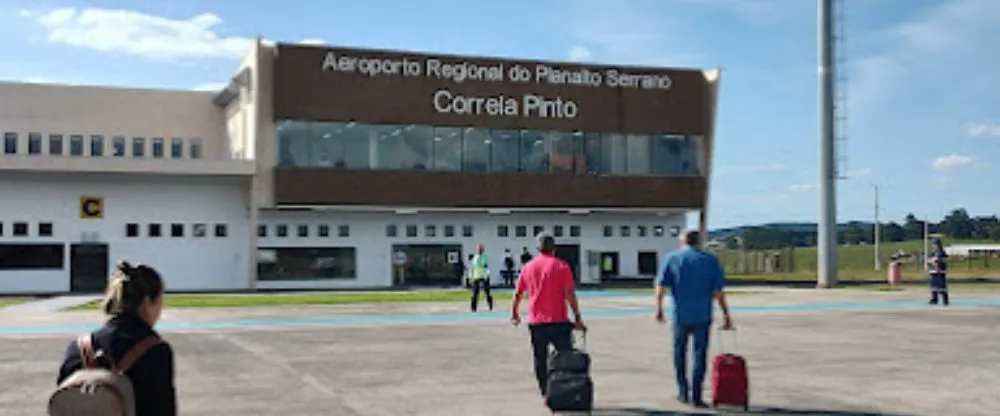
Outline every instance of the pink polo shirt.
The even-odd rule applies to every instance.
[[[575,285],[571,269],[566,262],[554,256],[541,253],[523,267],[516,286],[516,293],[522,293],[527,292],[528,323],[533,324],[569,322],[567,298],[566,294],[568,290],[573,289]]]

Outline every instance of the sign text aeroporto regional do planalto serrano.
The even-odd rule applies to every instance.
[[[398,77],[425,77],[439,79],[459,84],[467,82],[511,83],[524,84],[528,83],[599,88],[619,88],[667,91],[672,87],[672,80],[666,74],[650,74],[628,73],[618,69],[608,69],[596,70],[584,68],[563,69],[553,65],[541,63],[528,65],[499,62],[484,65],[463,61],[445,61],[431,57],[415,59],[405,58],[373,58],[340,54],[331,51],[326,53],[322,65],[322,70],[359,74],[371,77],[389,76]],[[457,94],[443,87],[434,92],[429,99],[435,111],[444,114],[574,119],[579,113],[578,104],[572,100],[559,97],[547,97],[537,94],[527,93],[520,97],[512,97],[503,95],[487,96],[472,96]]]

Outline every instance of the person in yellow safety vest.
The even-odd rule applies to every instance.
[[[481,289],[483,290],[490,310],[492,311],[494,304],[490,289],[488,259],[484,251],[484,247],[481,243],[476,245],[476,253],[473,257],[470,263],[470,279],[472,282],[471,312],[476,312],[478,308],[479,297],[479,293]]]

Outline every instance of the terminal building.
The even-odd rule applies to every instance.
[[[533,252],[533,236],[544,230],[553,234],[581,284],[594,284],[610,278],[652,276],[662,255],[675,248],[688,213],[699,212],[703,230],[707,214],[719,70],[620,67],[256,42],[224,90],[215,92],[0,83],[0,293],[57,293],[102,291],[116,259],[151,264],[160,271],[171,291],[283,289],[336,289],[459,284],[454,270],[480,243],[485,246],[495,282],[507,249],[517,259],[525,248]]]

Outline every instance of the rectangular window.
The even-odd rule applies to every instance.
[[[51,237],[53,234],[53,223],[49,222],[41,222],[38,225],[37,233],[38,231],[38,236],[43,237]]]
[[[407,225],[405,228],[406,237],[417,237],[418,233],[418,230],[416,225]]]
[[[656,275],[658,266],[657,252],[639,252],[637,256],[638,270],[639,274],[645,276]]]
[[[533,237],[537,236],[543,232],[544,232],[544,227],[540,226],[534,226],[533,229],[532,237]]]
[[[171,154],[171,158],[175,159],[179,159],[183,157],[183,139],[179,138],[172,138],[170,146],[171,148],[170,152]]]
[[[297,226],[297,236],[302,238],[310,236],[309,235],[309,226],[305,224],[301,224]]]
[[[462,228],[462,233],[464,237],[473,237],[474,235],[474,229],[472,225],[463,225]]]
[[[357,277],[356,264],[356,249],[352,247],[293,247],[263,248],[258,249],[257,262],[258,280],[265,281],[316,280],[339,279],[353,279]]]
[[[501,225],[497,226],[497,237],[509,237],[509,226],[505,225]]]
[[[452,225],[448,225],[444,226],[444,236],[447,237],[454,237],[455,233],[455,227]]]
[[[350,227],[347,225],[340,225],[338,228],[338,233],[339,237],[349,237],[350,235]]]
[[[8,132],[4,134],[4,154],[18,154],[18,133]]]
[[[189,157],[192,159],[198,159],[202,158],[202,140],[199,138],[194,138],[190,140]]]
[[[132,140],[132,156],[135,158],[143,158],[145,154],[145,139],[141,137],[134,137]]]
[[[138,237],[139,235],[139,225],[135,223],[129,223],[127,224],[126,225],[126,237]]]
[[[28,154],[34,155],[38,155],[42,154],[42,133],[33,132],[28,134]]]
[[[645,226],[638,226],[636,227],[637,237],[646,237],[647,235],[647,227]]]
[[[184,235],[184,225],[179,223],[173,223],[175,224],[171,224],[171,237],[183,237]]]
[[[215,227],[215,237],[217,237],[222,238],[227,237],[228,232],[227,231],[227,226],[224,224],[216,224]]]
[[[0,223],[0,236],[3,236],[3,223]]]
[[[386,236],[389,237],[397,237],[398,233],[398,229],[396,225],[392,224],[388,224],[390,225],[386,225]]]
[[[283,238],[288,236],[288,226],[284,224],[281,224],[276,227],[276,236],[279,237]]]
[[[201,238],[205,237],[207,232],[207,228],[206,224],[202,223],[197,223],[192,225],[192,234],[194,237]]]
[[[258,225],[258,237],[267,237],[268,231],[268,229],[266,225]]]
[[[19,237],[28,236],[28,224],[25,222],[15,222],[13,225],[12,235]]]
[[[653,235],[656,237],[663,237],[665,234],[665,230],[663,226],[654,226],[653,231]]]
[[[607,226],[603,226],[603,236],[606,237],[612,237],[613,235],[613,226],[609,226],[605,225]]]
[[[330,234],[330,230],[329,225],[323,224],[322,224],[318,226],[318,230],[317,233],[319,237],[323,238],[327,238]]]
[[[631,235],[631,227],[629,226],[621,226],[620,229],[620,236],[623,237],[630,237]]]
[[[83,156],[84,152],[84,135],[70,135],[70,156]]]
[[[518,237],[526,237],[527,235],[527,227],[522,225],[519,225],[515,227],[515,236]]]
[[[580,237],[581,233],[581,229],[580,226],[572,225],[574,226],[570,226],[570,237]]]
[[[152,140],[152,157],[158,159],[164,157],[164,139],[160,137],[154,137]]]
[[[425,228],[425,237],[436,237],[436,226],[434,225],[426,225]]]
[[[59,134],[50,134],[49,137],[49,155],[55,156],[59,156],[63,155],[63,136]]]
[[[116,157],[124,157],[126,153],[126,141],[125,137],[121,136],[114,136],[112,140],[113,156]]]
[[[162,233],[162,229],[161,224],[155,223],[149,223],[147,229],[147,237],[161,237]]]
[[[0,244],[0,270],[56,270],[65,268],[65,256],[63,244]]]
[[[104,150],[104,137],[101,135],[91,135],[90,140],[90,155],[99,157],[103,156]]]
[[[558,225],[553,227],[553,237],[563,237],[564,233],[564,227],[560,225]]]

